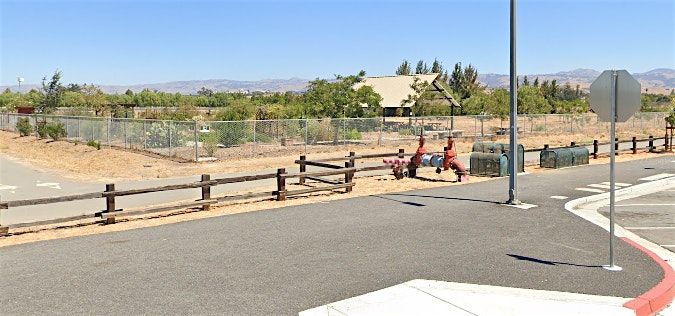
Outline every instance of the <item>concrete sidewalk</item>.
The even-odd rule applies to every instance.
[[[630,299],[624,298],[550,291],[535,290],[427,280],[414,280],[366,294],[300,312],[298,316],[333,316],[387,315],[391,316],[404,315],[472,316],[490,316],[494,315],[511,316],[531,316],[548,315],[552,316],[591,315],[634,316],[634,311],[622,306]]]

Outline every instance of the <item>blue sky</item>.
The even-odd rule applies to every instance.
[[[415,1],[149,1],[62,1],[0,0],[0,85],[15,85],[17,76],[25,77],[26,83],[37,83],[56,69],[62,70],[65,82],[108,84],[128,84],[200,79],[258,80],[268,78],[324,78],[339,74],[353,74],[363,68],[370,75],[391,75],[401,60],[440,59],[448,69],[456,62],[473,63],[481,73],[508,73],[509,0]],[[545,73],[582,68],[606,69],[623,68],[633,72],[642,72],[657,68],[675,68],[675,0],[622,1],[618,0],[518,0],[518,72],[522,74]]]

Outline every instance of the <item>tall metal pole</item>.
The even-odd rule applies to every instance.
[[[611,119],[610,124],[610,189],[610,213],[609,220],[610,218],[609,249],[609,265],[604,267],[605,269],[613,271],[622,271],[621,267],[615,265],[614,256],[614,219],[615,197],[615,138],[616,116],[617,88],[617,75],[616,71],[612,71],[611,82],[611,91],[610,95],[611,105],[610,115]]]
[[[511,0],[510,3],[510,150],[509,169],[510,173],[509,180],[509,204],[519,204],[517,188],[517,168],[518,164],[517,137],[517,82],[516,59],[516,0]]]

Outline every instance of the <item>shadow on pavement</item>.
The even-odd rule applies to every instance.
[[[386,194],[386,196],[394,196],[417,197],[425,198],[444,199],[448,200],[465,201],[469,201],[476,202],[489,203],[498,205],[505,204],[504,202],[497,201],[483,200],[477,199],[463,198],[455,197],[433,196],[428,195],[410,194],[396,193],[392,193],[390,194]],[[380,197],[382,196],[377,196]]]
[[[565,265],[579,267],[595,268],[599,268],[603,266],[597,265],[588,265],[578,264],[563,262],[552,261],[530,257],[520,255],[512,254],[506,254],[509,256],[518,260],[527,261],[548,265],[554,266],[559,265]]]
[[[402,201],[391,198],[389,198],[382,196],[379,195],[375,195],[374,197],[386,200],[397,202],[402,204],[420,207],[423,207],[427,205],[419,203],[414,202]]]

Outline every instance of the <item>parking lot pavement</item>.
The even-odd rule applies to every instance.
[[[630,231],[668,250],[675,252],[675,188],[666,190],[642,196],[617,202],[615,206],[615,219],[617,224]],[[609,216],[609,207],[607,206],[598,210],[602,215]]]

